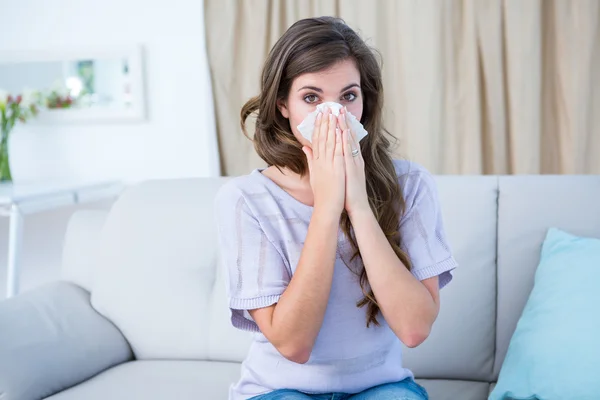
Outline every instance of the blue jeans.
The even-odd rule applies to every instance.
[[[284,389],[271,392],[253,397],[249,400],[429,400],[426,390],[411,379],[406,379],[399,382],[385,384],[373,387],[362,392],[354,394],[337,393],[317,394],[307,394],[294,390]]]

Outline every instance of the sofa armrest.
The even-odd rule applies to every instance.
[[[63,281],[53,283],[0,302],[0,400],[42,399],[79,383],[113,366],[127,361],[133,358],[131,349],[125,338],[115,326],[92,308],[89,293],[76,285]]]

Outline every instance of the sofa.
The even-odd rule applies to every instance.
[[[65,239],[61,279],[0,302],[0,400],[196,399],[226,400],[229,386],[236,381],[253,334],[232,328],[218,256],[212,197],[227,178],[149,181],[127,189],[108,212],[87,210],[72,215]],[[405,350],[405,364],[412,369],[433,400],[485,400],[496,381],[513,332],[533,284],[533,276],[547,229],[554,226],[578,235],[600,237],[600,176],[436,176],[448,238],[459,265],[452,282],[441,291],[441,312],[429,338],[419,347]]]

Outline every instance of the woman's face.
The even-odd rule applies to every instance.
[[[315,110],[316,106],[324,102],[336,102],[342,105],[360,121],[362,116],[363,106],[363,101],[360,83],[360,74],[355,64],[354,60],[348,59],[335,64],[326,70],[313,73],[307,73],[294,78],[288,97],[285,102],[278,102],[278,107],[282,115],[289,120],[293,134],[302,145],[310,147],[311,143],[298,131],[297,127],[307,115]]]

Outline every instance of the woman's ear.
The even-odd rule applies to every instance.
[[[285,102],[283,99],[279,99],[278,101],[277,99],[277,106],[280,112],[283,116],[284,118],[289,119],[289,111]]]

